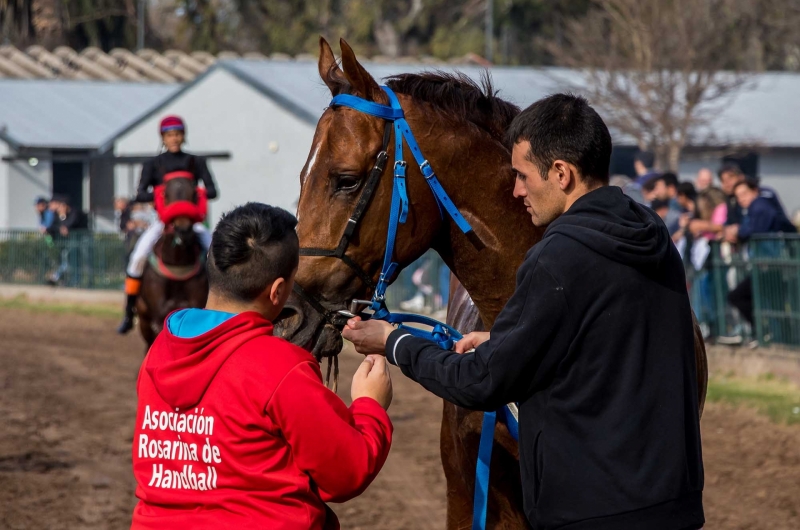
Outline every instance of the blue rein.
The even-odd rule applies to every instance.
[[[393,324],[414,336],[434,341],[443,349],[450,350],[462,336],[455,328],[427,316],[399,313],[391,313],[385,305],[385,294],[400,265],[394,260],[394,248],[399,225],[407,221],[409,206],[406,183],[407,164],[404,158],[404,139],[435,198],[442,217],[443,209],[476,247],[482,248],[482,243],[442,186],[431,166],[423,155],[406,119],[402,108],[394,92],[387,86],[381,86],[391,104],[387,106],[347,94],[336,95],[329,106],[344,106],[394,123],[395,155],[393,187],[388,233],[382,269],[371,300],[372,317]],[[518,441],[518,423],[507,406],[498,411],[484,413],[476,471],[472,530],[485,530],[486,524],[489,483],[489,474],[495,427],[498,418],[506,424],[514,439]],[[430,331],[406,325],[416,324],[430,327]]]

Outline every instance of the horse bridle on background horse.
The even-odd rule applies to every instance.
[[[451,349],[455,341],[463,337],[456,329],[432,318],[412,314],[390,313],[385,303],[385,292],[399,267],[393,256],[398,225],[406,222],[408,213],[408,200],[405,183],[407,164],[403,158],[403,142],[404,138],[435,197],[443,218],[443,208],[474,246],[480,251],[485,246],[444,190],[429,163],[423,156],[406,120],[396,95],[388,86],[382,86],[390,101],[390,107],[347,94],[339,94],[332,99],[330,106],[344,106],[386,120],[382,146],[336,249],[300,248],[300,256],[330,257],[337,258],[349,266],[373,293],[371,301],[354,300],[353,304],[369,305],[373,312],[371,318],[387,321],[415,336],[432,340],[445,349]],[[372,198],[388,161],[387,150],[393,124],[395,131],[395,149],[394,182],[386,247],[381,272],[377,282],[346,254],[350,241]],[[484,530],[486,526],[490,466],[496,421],[503,421],[514,439],[518,441],[518,427],[516,406],[511,404],[494,411],[484,413],[477,462],[473,509],[473,530]],[[296,281],[293,288],[296,294],[324,317],[326,321],[340,331],[356,311],[334,311],[325,308],[320,301],[306,292]],[[406,322],[432,327],[431,331],[405,326]],[[327,378],[330,382],[331,364],[329,360]],[[338,358],[335,356],[336,376],[338,376]]]

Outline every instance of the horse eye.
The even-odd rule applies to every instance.
[[[356,177],[352,175],[340,175],[336,178],[335,187],[335,191],[339,192],[341,191],[345,192],[354,190],[360,185],[360,180]]]

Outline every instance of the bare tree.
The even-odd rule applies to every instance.
[[[640,147],[654,150],[660,167],[677,170],[682,149],[689,143],[702,143],[714,112],[748,83],[749,74],[745,72],[751,36],[742,30],[739,23],[743,7],[748,7],[748,0],[594,0],[596,7],[583,18],[569,22],[563,46],[552,44],[548,48],[561,65],[583,69],[586,74],[581,90],[601,109],[609,126],[637,141]]]

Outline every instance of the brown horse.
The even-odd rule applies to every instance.
[[[397,93],[406,118],[422,150],[449,195],[486,246],[480,252],[441,212],[419,169],[409,166],[407,185],[411,206],[407,222],[399,227],[395,249],[395,261],[405,267],[430,248],[437,250],[463,286],[453,284],[448,320],[464,332],[490,326],[514,290],[516,270],[531,247],[540,240],[543,230],[532,227],[529,216],[512,195],[514,180],[508,147],[504,143],[504,131],[520,109],[495,97],[488,77],[481,87],[464,76],[430,73],[398,75],[386,82]],[[319,120],[310,155],[302,174],[297,229],[301,248],[335,249],[383,144],[384,121],[348,108],[328,108]],[[303,256],[295,279],[309,297],[314,297],[316,306],[298,298],[291,298],[277,329],[294,343],[312,349],[319,358],[338,354],[342,345],[341,335],[322,312],[346,308],[350,299],[370,296],[369,287],[356,270],[338,258]],[[447,481],[447,529],[471,527],[474,478],[482,415],[444,402],[440,452]],[[524,528],[528,526],[523,512],[517,446],[504,426],[499,425],[495,434],[487,524],[489,528]],[[375,281],[380,271],[386,240],[392,190],[391,169],[386,170],[350,241],[346,256]],[[351,48],[341,40],[342,68],[338,66],[328,43],[320,39],[319,74],[333,95],[348,93],[383,104],[389,102],[376,82],[357,60]],[[705,396],[705,354],[701,341],[696,348],[702,375],[698,375],[701,396]],[[395,155],[390,146],[387,169]]]
[[[198,237],[193,228],[193,221],[186,217],[178,217],[165,226],[163,234],[156,243],[143,274],[141,294],[137,302],[137,311],[140,331],[149,348],[162,329],[165,318],[176,309],[191,307],[204,307],[208,296],[208,282],[202,256],[203,248]],[[174,178],[165,183],[165,205],[180,201],[197,202],[195,186],[189,178]]]

